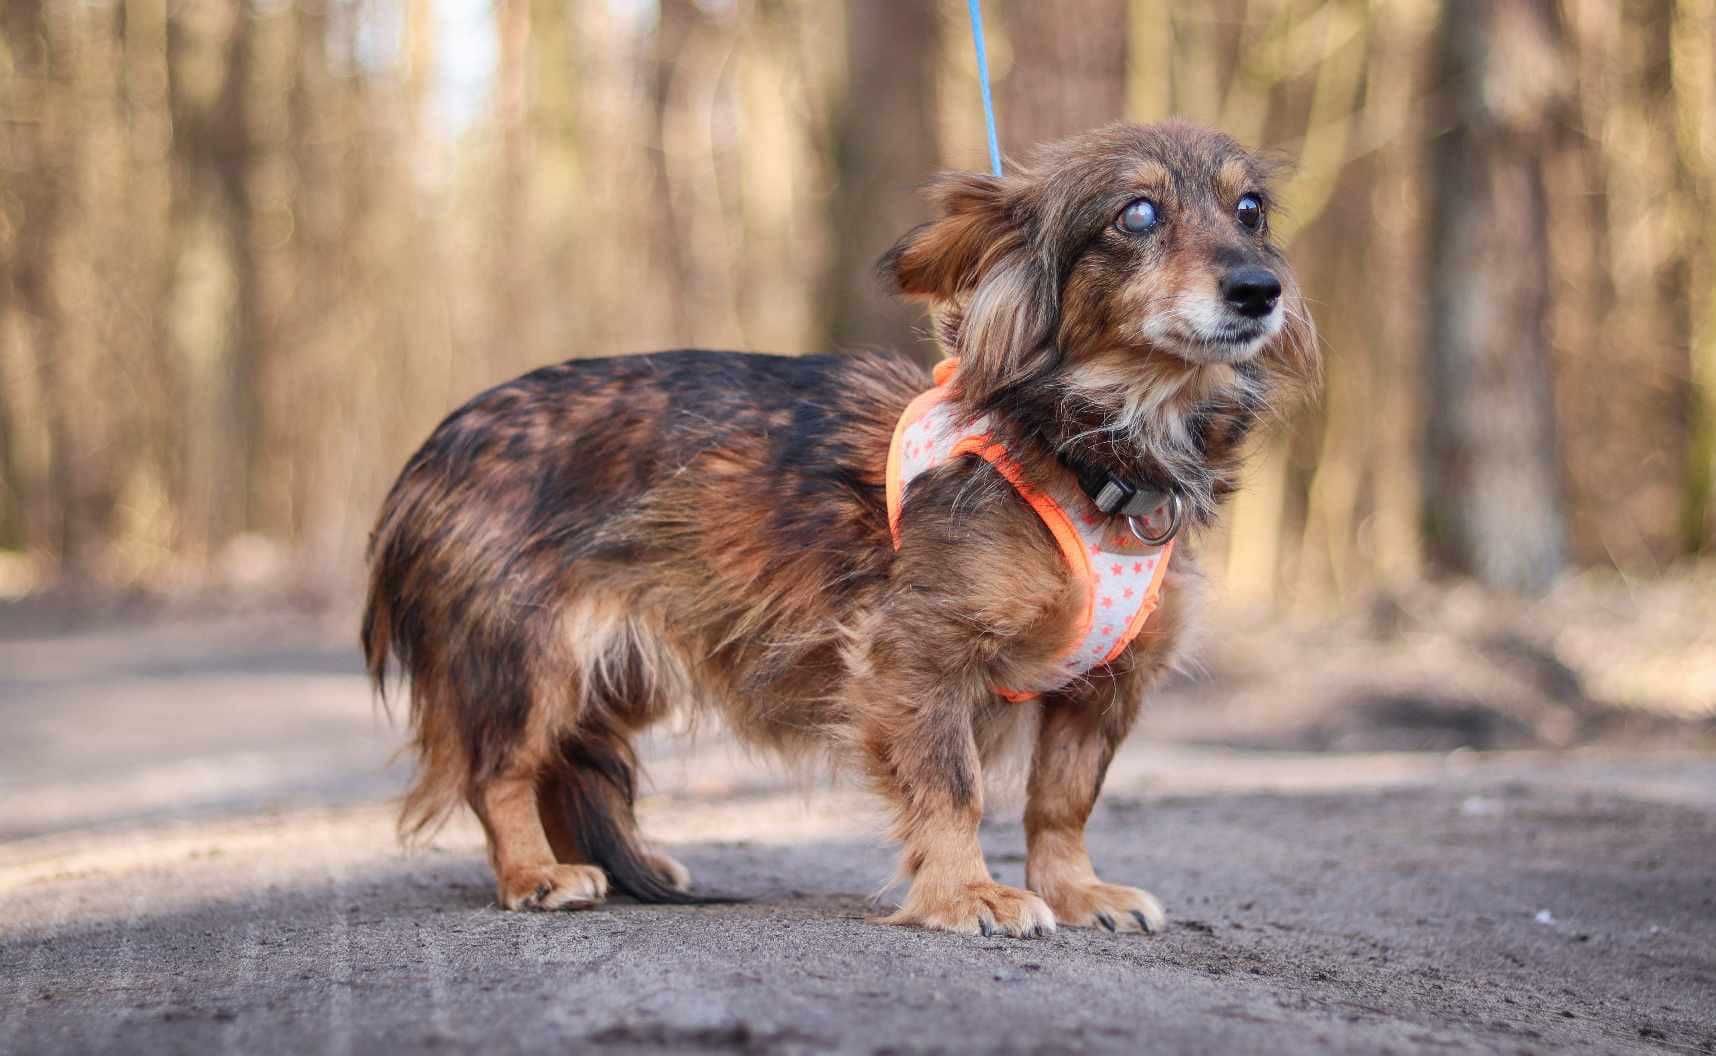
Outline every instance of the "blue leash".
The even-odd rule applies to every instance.
[[[968,0],[968,8],[972,30],[986,124],[988,147],[993,175],[1000,177],[1002,173],[1002,161],[999,146],[987,59],[980,0]]]

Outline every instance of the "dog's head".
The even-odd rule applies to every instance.
[[[1170,404],[1183,404],[1183,418],[1224,390],[1240,388],[1256,403],[1316,374],[1316,341],[1297,285],[1270,233],[1270,165],[1225,135],[1176,122],[1148,126],[1114,125],[1047,146],[1019,173],[1000,178],[974,173],[944,173],[929,191],[941,215],[907,234],[883,259],[881,269],[903,295],[930,301],[943,347],[961,357],[961,394],[976,408],[995,409],[1032,392],[1082,399],[1098,409],[1114,430],[1142,434],[1177,428],[1162,416]]]

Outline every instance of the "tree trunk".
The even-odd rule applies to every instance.
[[[832,241],[823,297],[825,343],[830,349],[885,348],[916,352],[925,361],[935,358],[933,347],[924,340],[920,311],[891,297],[876,275],[875,262],[904,232],[927,219],[926,205],[916,192],[939,168],[938,138],[935,126],[935,67],[940,54],[937,6],[916,0],[848,0],[846,7],[847,93],[834,122],[834,168],[840,191],[828,197],[835,211],[829,217]]]
[[[64,573],[76,576],[104,526],[87,519],[87,469],[80,459],[72,428],[76,399],[65,376],[61,310],[54,283],[56,247],[65,210],[63,200],[73,186],[71,152],[76,142],[76,129],[68,126],[66,110],[72,91],[50,6],[40,0],[5,0],[3,53],[10,67],[9,106],[17,116],[11,130],[20,174],[8,178],[0,201],[11,236],[8,251],[9,310],[17,317],[11,333],[20,339],[38,377],[39,408],[45,422],[46,456],[39,492],[23,510],[22,535],[54,555]]]
[[[1696,217],[1697,230],[1688,233],[1689,391],[1690,430],[1681,508],[1681,545],[1687,553],[1701,553],[1716,548],[1716,13],[1706,4],[1677,0],[1673,26],[1672,61],[1677,100],[1680,160],[1692,217]]]
[[[6,0],[0,7],[0,111],[8,118],[0,136],[12,159],[6,195],[0,197],[0,362],[40,358],[44,341],[52,338],[51,321],[44,313],[45,273],[49,263],[48,235],[57,212],[53,193],[58,182],[47,172],[44,111],[48,82],[48,38],[40,0]],[[28,509],[40,510],[46,505],[26,470],[20,452],[22,437],[18,424],[31,408],[13,408],[19,394],[0,386],[0,547],[21,548],[44,541],[46,526],[25,516]]]
[[[1550,276],[1544,161],[1559,134],[1563,77],[1561,26],[1551,0],[1449,0],[1443,10],[1437,50],[1442,132],[1432,146],[1432,215],[1428,334],[1429,410],[1425,452],[1425,504],[1431,554],[1445,569],[1474,576],[1488,585],[1526,592],[1544,591],[1563,566],[1566,535],[1557,451],[1547,319]]]
[[[1128,0],[1084,0],[1073,6],[1029,0],[1008,0],[988,5],[1010,53],[1006,64],[993,67],[1002,149],[1005,157],[1024,161],[1037,145],[1117,121],[1127,116]],[[1000,56],[992,40],[992,63]]]
[[[178,484],[190,513],[186,519],[187,544],[205,552],[252,526],[263,427],[259,388],[261,355],[260,298],[248,181],[251,148],[246,105],[251,55],[251,20],[245,8],[192,4],[176,9],[168,29],[170,104],[173,116],[174,189],[171,257],[174,289],[169,334],[188,382],[184,450]]]
[[[254,233],[254,216],[248,186],[252,146],[246,98],[251,86],[253,17],[246,7],[237,18],[227,46],[227,88],[216,111],[208,157],[219,186],[225,220],[225,236],[234,282],[232,308],[228,323],[227,358],[221,404],[229,451],[222,477],[230,488],[228,524],[232,532],[254,530],[260,527],[261,466],[265,428],[260,387],[263,374],[264,336],[261,321],[261,294]]]

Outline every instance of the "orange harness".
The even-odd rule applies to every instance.
[[[1063,686],[1116,659],[1137,636],[1159,604],[1161,587],[1173,548],[1172,540],[1153,546],[1138,540],[1123,517],[1105,513],[1071,480],[1058,480],[1041,487],[1030,483],[1002,444],[992,439],[986,418],[964,424],[949,399],[951,381],[958,368],[957,358],[937,363],[934,373],[935,387],[919,395],[905,409],[892,435],[885,476],[887,510],[895,549],[900,545],[900,514],[906,487],[921,472],[971,453],[989,461],[1041,518],[1061,550],[1073,578],[1084,586],[1087,598],[1084,613],[1061,654],[1062,668],[1052,683],[1029,690],[1000,690],[1003,698],[1025,701]]]

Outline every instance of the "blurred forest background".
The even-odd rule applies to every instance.
[[[938,168],[986,166],[975,66],[962,0],[0,0],[0,595],[74,582],[168,590],[271,578],[333,593],[355,588],[370,522],[392,475],[440,417],[479,388],[548,361],[685,345],[804,352],[891,345],[933,358],[916,310],[889,301],[872,275],[875,257],[927,212],[915,190]],[[1114,120],[1185,115],[1292,160],[1279,223],[1327,345],[1327,392],[1260,449],[1218,547],[1227,595],[1246,603],[1342,607],[1444,572],[1530,595],[1592,568],[1635,580],[1673,580],[1716,544],[1716,0],[991,0],[985,5],[1004,152],[1022,162],[1031,144]]]

